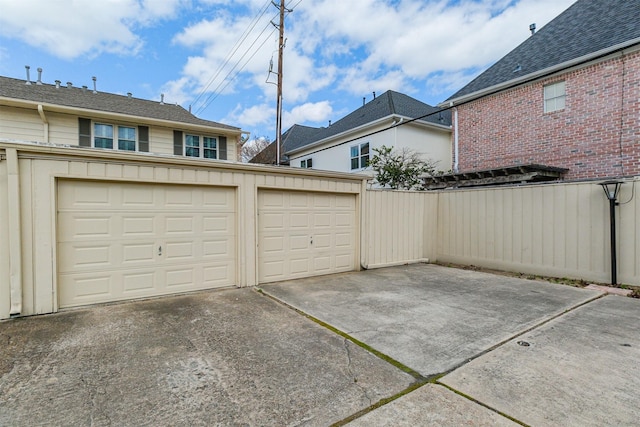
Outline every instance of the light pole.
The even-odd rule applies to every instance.
[[[614,180],[611,180],[600,183],[609,202],[610,208],[610,225],[611,255],[611,285],[614,286],[617,284],[617,270],[616,247],[616,236],[615,213],[615,207],[617,203],[617,198],[622,182]]]

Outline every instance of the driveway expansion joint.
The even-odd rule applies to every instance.
[[[516,423],[525,427],[530,427],[529,425],[517,419],[486,404],[456,389],[438,381],[435,381],[434,384],[441,386],[462,397],[474,403],[484,407]]]

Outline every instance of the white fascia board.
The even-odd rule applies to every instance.
[[[324,146],[330,147],[332,143],[337,145],[344,143],[343,139],[348,137],[348,136],[359,132],[368,128],[373,128],[385,122],[400,120],[400,122],[395,123],[384,130],[389,130],[397,127],[401,125],[406,125],[406,121],[410,120],[414,120],[411,124],[416,124],[440,130],[451,131],[451,127],[449,126],[427,122],[421,119],[415,120],[415,118],[394,114],[392,114],[360,126],[326,138],[304,146],[285,152],[286,155],[291,156],[295,156],[295,154],[308,151],[312,151],[320,147],[325,148]],[[366,134],[361,137],[354,138],[354,141],[361,138],[366,138]]]
[[[640,49],[640,38],[636,38],[590,54],[550,67],[489,87],[483,89],[436,105],[441,108],[452,107],[464,103],[513,87],[556,73],[581,65],[585,63],[597,60],[603,61],[610,58],[609,55],[636,45],[634,49],[630,49],[630,52]]]
[[[238,136],[246,132],[239,128],[232,129],[205,125],[194,124],[183,122],[152,118],[144,116],[138,116],[99,110],[94,110],[78,107],[72,107],[55,104],[4,97],[0,96],[0,105],[10,106],[24,108],[32,108],[37,110],[39,105],[46,111],[77,115],[84,115],[92,117],[102,118],[126,122],[134,122],[142,124],[147,124],[171,128],[195,130],[209,132],[232,136]]]

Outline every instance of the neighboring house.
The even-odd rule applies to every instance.
[[[453,169],[462,180],[464,172],[514,169],[518,174],[526,173],[519,166],[541,165],[542,169],[565,170],[564,179],[580,179],[635,175],[640,174],[640,24],[640,0],[603,1],[599,0],[579,0],[564,12],[440,105],[440,107],[453,107]]]
[[[314,137],[322,128],[316,128],[295,124],[282,135],[280,158],[280,165],[289,165],[289,160],[285,153],[290,147],[298,146],[306,141],[313,140]],[[277,156],[277,146],[274,142],[270,144],[253,158],[250,161],[250,163],[275,165]]]
[[[438,169],[449,170],[451,162],[451,126],[450,113],[428,105],[406,95],[392,91],[387,91],[328,127],[318,128],[295,125],[282,135],[282,151],[289,166],[346,172],[367,172],[369,159],[375,154],[373,150],[383,145],[398,149],[409,148],[421,154],[424,159],[434,161]],[[271,144],[265,156],[255,159],[269,163],[268,159],[275,159],[275,144]]]
[[[236,161],[238,142],[242,132],[239,128],[198,118],[180,106],[159,101],[152,101],[126,96],[97,91],[94,84],[94,89],[75,87],[70,83],[63,85],[58,80],[54,85],[43,83],[39,77],[37,81],[0,77],[0,135],[6,139],[60,144],[118,151],[139,152]]]

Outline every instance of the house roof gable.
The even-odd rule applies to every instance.
[[[640,26],[637,22],[640,8],[640,0],[617,0],[613,1],[591,0],[579,0],[469,83],[445,101],[443,105],[449,101],[469,96],[499,85],[518,80],[528,75],[564,64],[569,64],[574,60],[611,49],[633,40],[640,42]]]
[[[53,85],[44,83],[40,84],[32,81],[30,85],[24,80],[0,76],[0,97],[15,99],[36,103],[40,103],[56,105],[79,109],[121,114],[136,117],[168,121],[186,124],[211,127],[223,130],[239,132],[240,128],[198,118],[180,106],[172,104],[168,104],[132,97],[102,92],[94,93],[91,89]]]
[[[303,132],[296,131],[294,136],[288,144],[283,140],[285,154],[343,133],[369,124],[386,117],[396,116],[416,118],[435,113],[439,113],[440,109],[417,100],[407,95],[390,90],[375,98],[326,128],[309,128]],[[451,115],[449,111],[443,111],[439,114],[434,114],[419,120],[423,122],[447,126],[451,124]],[[291,130],[300,125],[295,125]]]

